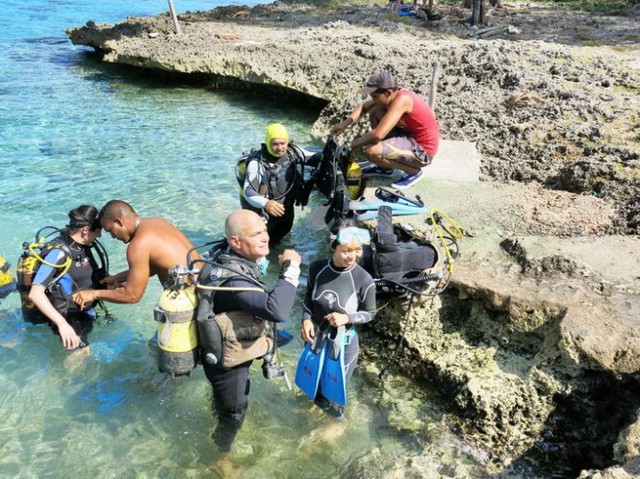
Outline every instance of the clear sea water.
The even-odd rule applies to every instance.
[[[66,27],[83,25],[86,21],[115,22],[126,17],[155,14],[168,9],[163,0],[93,2],[86,0],[0,0],[0,254],[15,266],[23,242],[32,240],[36,230],[45,225],[64,226],[68,210],[84,202],[99,206],[113,197],[128,200],[142,215],[166,217],[186,233],[195,244],[219,237],[226,214],[239,206],[233,164],[241,152],[260,143],[267,123],[278,120],[287,125],[294,140],[305,145],[316,112],[272,103],[232,92],[218,92],[162,82],[142,73],[99,63],[89,50],[72,46],[65,34]],[[90,337],[92,356],[80,360],[64,351],[48,327],[28,325],[21,318],[19,296],[15,293],[0,301],[0,478],[147,478],[220,477],[211,468],[218,455],[209,437],[216,423],[210,412],[210,389],[200,367],[190,376],[166,382],[158,373],[147,343],[156,330],[151,313],[162,288],[153,278],[141,303],[108,306],[118,320],[112,324],[99,323]],[[350,383],[350,401],[343,433],[326,441],[335,427],[320,413],[312,411],[310,401],[297,392],[287,391],[282,380],[264,380],[258,364],[253,367],[251,403],[247,420],[236,441],[231,458],[247,478],[296,478],[345,477],[345,470],[358,459],[375,453],[385,458],[414,453],[422,448],[414,436],[389,426],[387,412],[378,410],[381,396],[393,393],[407,398],[408,414],[429,429],[431,457],[426,462],[433,475],[443,466],[451,470],[463,463],[473,468],[475,454],[439,423],[442,416],[430,393],[397,376],[382,386],[363,365]],[[326,235],[313,230],[304,220],[310,209],[303,211],[284,245],[300,250],[306,263],[326,252]],[[291,378],[299,349],[298,306],[288,326],[297,338],[281,352]],[[124,245],[109,238],[101,240],[110,254],[112,274],[125,268]],[[211,9],[218,3],[201,0],[174,0],[178,12]]]

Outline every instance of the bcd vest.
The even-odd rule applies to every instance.
[[[253,150],[247,155],[240,159],[236,169],[236,173],[239,184],[243,187],[248,166],[253,161],[258,161],[263,172],[260,184],[256,185],[252,184],[253,188],[261,195],[271,200],[300,204],[306,203],[305,184],[303,177],[297,168],[298,164],[305,161],[297,147],[289,145],[286,154],[276,159],[266,152],[264,144],[261,150]]]
[[[210,365],[225,368],[231,368],[268,354],[273,348],[273,339],[269,336],[267,322],[263,319],[242,311],[215,312],[214,297],[219,288],[223,288],[232,278],[243,277],[255,281],[256,292],[264,292],[264,288],[258,280],[254,263],[234,255],[223,253],[217,256],[214,263],[206,263],[201,270],[198,281],[200,298],[197,317],[200,350],[202,360]]]

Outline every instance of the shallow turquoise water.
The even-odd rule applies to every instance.
[[[238,153],[260,143],[266,124],[279,120],[287,125],[294,139],[304,144],[316,112],[293,107],[287,108],[236,93],[207,91],[186,86],[163,84],[140,73],[98,63],[88,50],[71,46],[63,31],[91,20],[101,23],[163,11],[167,4],[160,0],[112,1],[99,4],[85,0],[0,0],[0,193],[1,203],[0,254],[15,266],[23,242],[31,240],[36,230],[45,224],[65,225],[67,211],[81,203],[100,205],[112,198],[126,199],[143,215],[167,217],[197,243],[216,238],[228,211],[239,207],[233,169]],[[91,335],[92,357],[73,363],[46,326],[30,326],[21,319],[19,297],[15,293],[0,302],[0,477],[99,477],[211,477],[208,468],[217,458],[210,436],[215,424],[210,412],[209,386],[200,368],[191,376],[166,383],[158,374],[147,344],[155,329],[151,313],[161,287],[153,278],[141,303],[134,305],[110,305],[109,310],[119,319],[111,325],[102,320]],[[297,393],[287,392],[281,380],[264,381],[256,364],[253,369],[251,403],[248,418],[234,446],[233,460],[245,469],[245,477],[336,477],[358,458],[377,450],[387,454],[410,452],[413,447],[375,408],[374,400],[384,392],[372,373],[358,372],[351,386],[348,428],[342,436],[328,444],[318,442],[318,428],[326,427],[327,419],[309,413],[309,401]],[[309,210],[302,211],[285,245],[297,247],[306,262],[326,252],[326,238],[302,220]],[[475,462],[470,452],[444,428],[434,435],[434,471],[440,463]],[[440,421],[440,413],[428,394],[397,378],[389,386],[414,399],[414,413],[426,423]],[[125,267],[123,244],[104,237],[114,273]],[[178,11],[214,8],[216,2],[174,0]],[[291,377],[300,345],[299,339],[282,351]],[[297,337],[298,309],[289,326]]]

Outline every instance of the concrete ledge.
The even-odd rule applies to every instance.
[[[424,168],[424,173],[430,178],[455,182],[479,182],[481,156],[474,143],[459,141],[447,141],[441,140],[438,152],[434,158],[432,164]]]

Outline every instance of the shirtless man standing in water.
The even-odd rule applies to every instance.
[[[186,236],[165,219],[157,217],[142,218],[129,204],[120,200],[111,200],[103,206],[98,217],[102,229],[113,237],[128,245],[126,255],[129,269],[107,278],[102,282],[110,289],[86,290],[73,294],[73,301],[83,308],[85,303],[101,300],[118,303],[138,303],[144,294],[150,276],[157,275],[161,283],[165,283],[169,276],[168,270],[178,265],[186,265],[187,253],[193,246]],[[198,254],[195,250],[191,257],[198,258]]]

